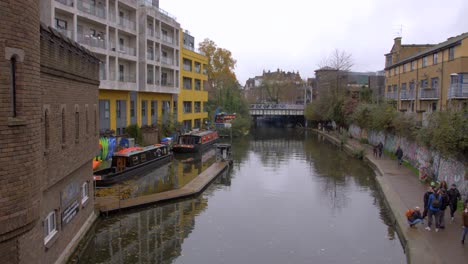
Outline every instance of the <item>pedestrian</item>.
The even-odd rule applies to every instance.
[[[423,216],[423,218],[424,220],[427,216],[429,208],[429,199],[430,195],[434,193],[433,185],[434,183],[432,182],[430,187],[428,189],[424,195],[423,199],[424,205]]]
[[[373,153],[374,157],[377,157],[378,156],[378,152],[379,152],[378,146],[374,146],[373,149]]]
[[[416,206],[414,209],[408,209],[406,212],[407,221],[411,228],[415,228],[416,226],[416,224],[424,222],[423,221],[423,219],[421,215],[420,208]]]
[[[403,152],[401,148],[400,147],[399,145],[398,147],[395,154],[397,157],[399,167],[402,164]]]
[[[381,158],[383,153],[383,147],[384,147],[382,142],[379,142],[378,147],[379,154],[379,158]]]
[[[446,190],[442,188],[440,189],[439,190],[439,194],[442,200],[441,207],[440,205],[440,210],[438,215],[439,219],[439,228],[444,229],[445,227],[445,211],[446,209],[449,205],[449,197]]]
[[[465,203],[464,210],[462,214],[462,226],[463,230],[462,234],[461,243],[464,244],[466,235],[467,235],[468,231],[468,203]]]
[[[439,186],[440,189],[444,189],[446,192],[448,190],[448,186],[446,181],[444,180],[442,181],[441,182]]]
[[[451,187],[448,192],[449,199],[449,203],[451,220],[453,223],[454,219],[454,215],[457,209],[457,205],[459,200],[461,200],[461,196],[459,190],[457,189],[455,184],[452,184]]]
[[[428,225],[425,230],[431,231],[433,217],[434,215],[435,227],[436,227],[435,231],[438,232],[440,227],[439,218],[440,207],[442,203],[442,201],[441,197],[438,193],[438,190],[434,190],[434,193],[429,196],[428,203],[429,208],[428,213]]]

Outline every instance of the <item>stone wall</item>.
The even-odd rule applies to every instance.
[[[376,145],[381,141],[384,145],[385,150],[394,153],[399,145],[400,145],[403,151],[405,160],[420,171],[420,175],[427,174],[435,178],[435,180],[440,181],[445,180],[450,185],[455,183],[460,191],[467,197],[468,195],[468,176],[467,169],[463,161],[456,160],[451,158],[442,158],[438,152],[431,150],[424,146],[420,146],[415,142],[411,140],[391,134],[386,134],[382,132],[370,131],[364,134],[358,126],[352,125],[349,129],[350,136],[360,139],[362,135],[368,134],[364,136],[369,142],[369,144]]]

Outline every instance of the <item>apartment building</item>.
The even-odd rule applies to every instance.
[[[174,96],[179,93],[180,63],[180,26],[175,17],[159,8],[159,1],[153,0],[41,0],[41,20],[46,24],[55,28],[65,36],[79,43],[94,53],[100,59],[99,120],[100,131],[114,130],[116,135],[123,134],[127,125],[134,124],[141,126],[158,124],[172,118]]]
[[[387,99],[396,100],[398,109],[404,112],[415,112],[420,121],[425,120],[429,114],[440,109],[452,108],[457,109],[467,106],[468,98],[468,33],[464,33],[437,44],[411,45],[402,45],[400,37],[394,39],[394,44],[390,53],[386,54],[386,66],[385,70],[386,80],[386,85],[385,94]]]
[[[182,124],[183,129],[188,130],[195,128],[202,128],[204,122],[208,117],[205,105],[208,100],[208,92],[205,88],[208,80],[206,67],[208,63],[208,58],[203,54],[195,52],[195,38],[187,31],[183,31],[181,35],[182,42],[180,47],[182,56],[180,62],[182,66],[180,83],[182,84],[177,102],[178,106],[177,120]]]

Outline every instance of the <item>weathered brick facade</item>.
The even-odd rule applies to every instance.
[[[98,150],[97,113],[99,79],[98,74],[99,62],[95,56],[75,43],[61,36],[56,31],[39,24],[39,0],[20,0],[16,1],[0,0],[0,169],[0,242],[0,254],[3,263],[52,263],[66,260],[67,254],[77,241],[77,237],[84,232],[83,225],[94,217],[92,170],[91,161]],[[44,234],[45,229],[44,222],[49,212],[55,212],[56,234],[46,241]],[[14,98],[12,90],[12,80],[16,78],[16,115],[13,107]],[[83,202],[83,188],[88,182],[89,199]],[[16,59],[16,75],[12,74],[11,56]]]

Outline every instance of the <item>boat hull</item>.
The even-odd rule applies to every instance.
[[[172,153],[162,157],[139,165],[134,167],[129,168],[121,172],[104,175],[99,175],[99,171],[94,172],[95,178],[100,176],[101,180],[95,180],[97,187],[104,187],[126,180],[130,179],[134,177],[140,176],[171,161],[173,156]]]
[[[212,145],[219,142],[219,138],[216,139],[202,144],[198,144],[193,147],[194,148],[185,147],[181,147],[176,145],[174,146],[173,147],[172,151],[176,153],[195,153],[203,151],[211,147],[212,147]]]

